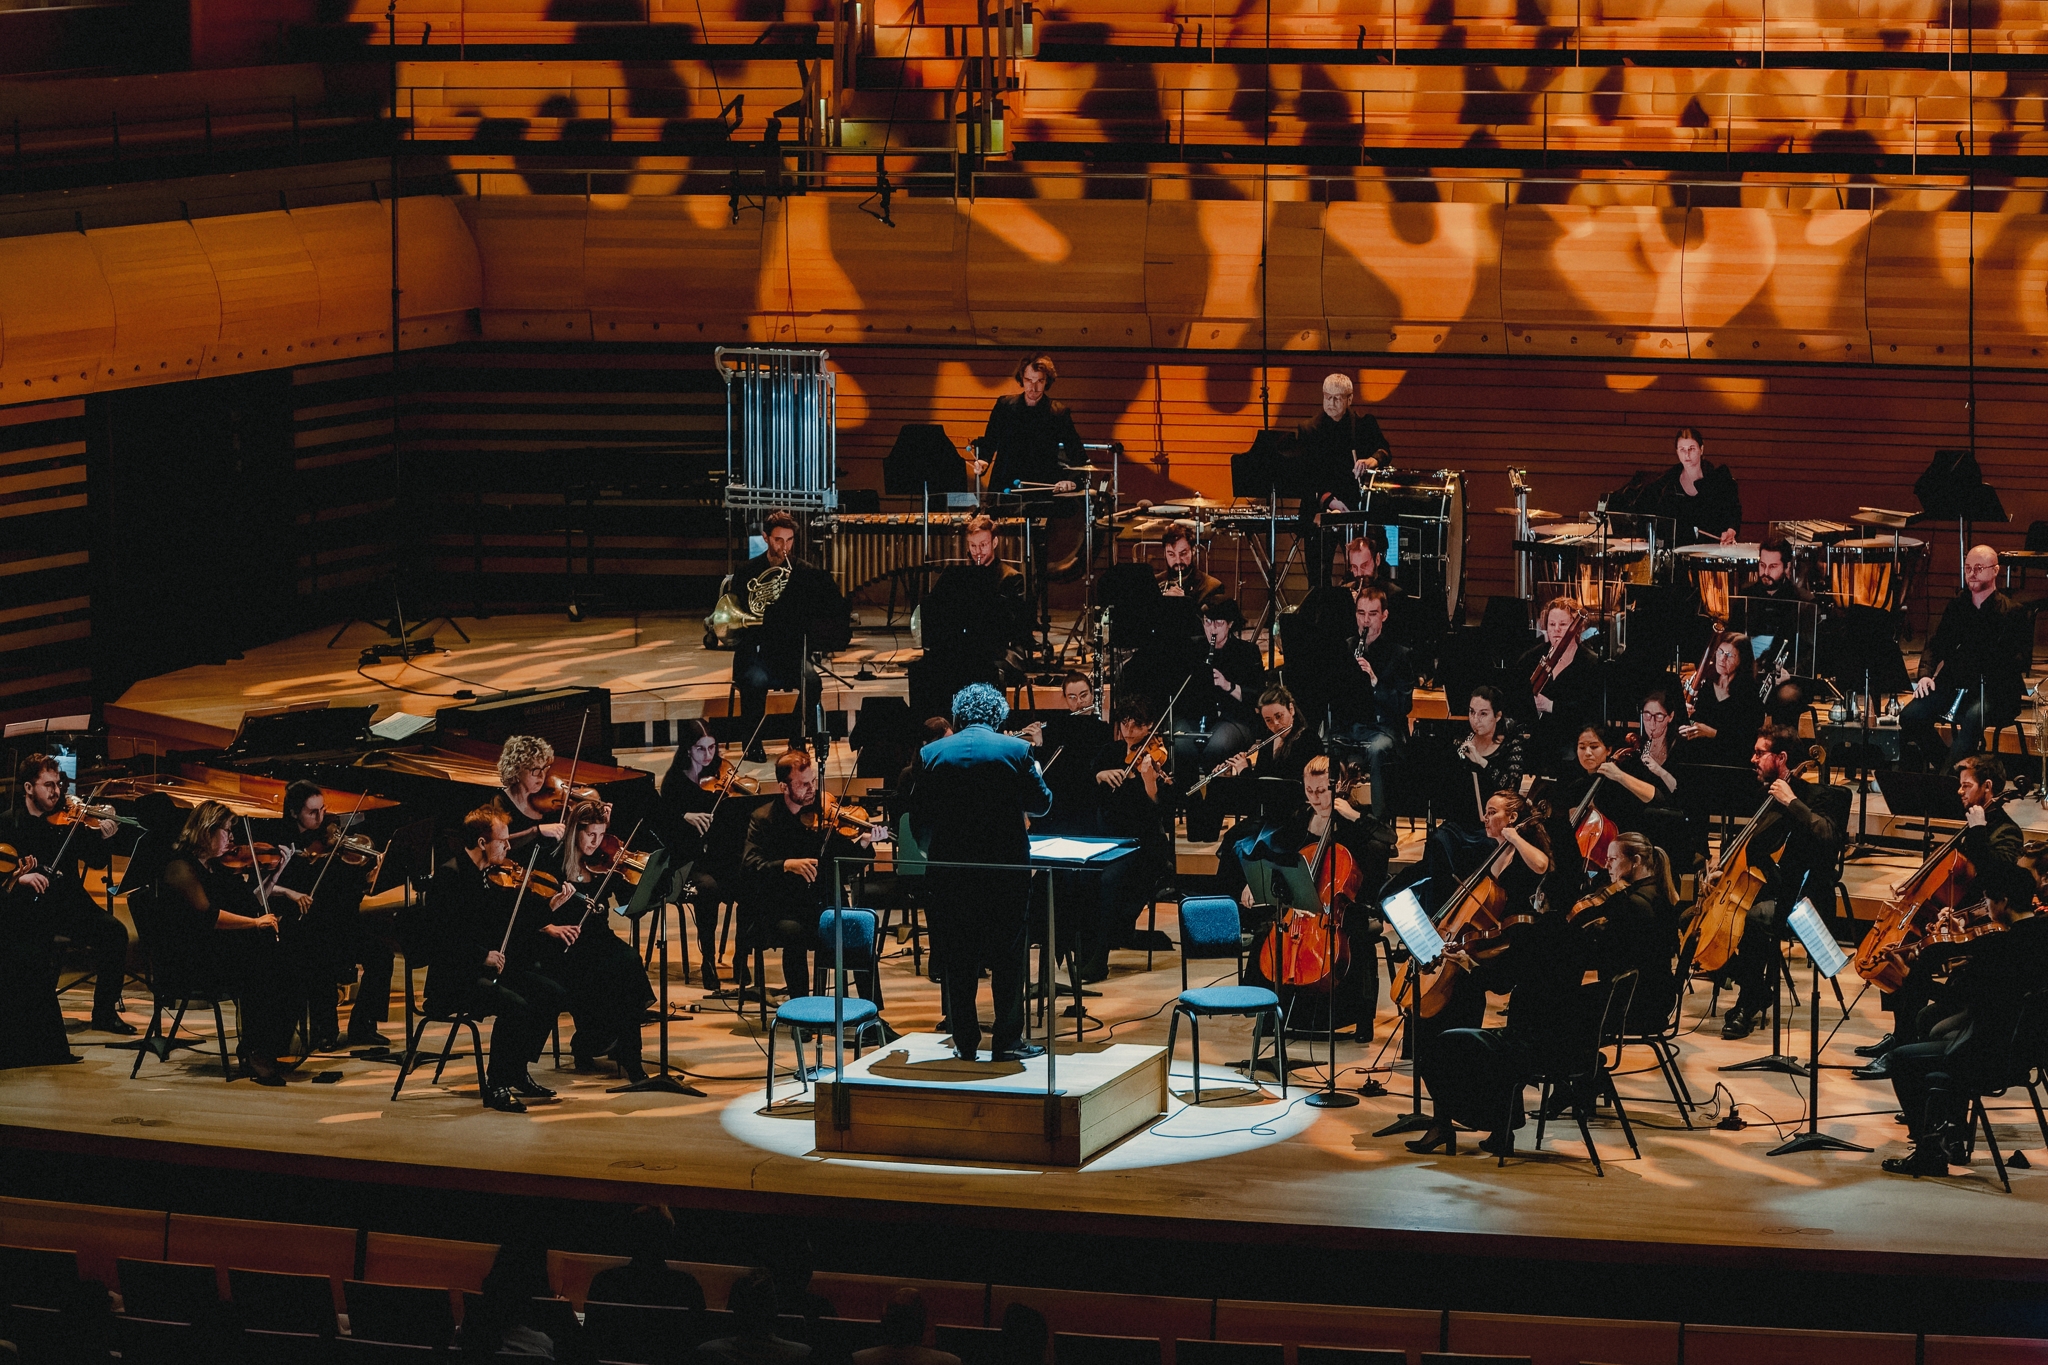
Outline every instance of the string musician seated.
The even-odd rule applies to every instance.
[[[1977,887],[1990,922],[2004,927],[1971,940],[1965,960],[1954,968],[1940,1002],[1925,1009],[1925,1040],[1896,1047],[1889,1055],[1889,1075],[1914,1148],[1907,1156],[1883,1159],[1882,1169],[1893,1174],[1944,1176],[1950,1164],[1967,1164],[1970,1139],[1970,1095],[2019,1083],[2039,1057],[2013,1050],[2024,999],[2048,981],[2048,919],[2035,906],[2037,887],[2026,869],[1995,861],[1980,870]]]
[[[1503,919],[1512,920],[1532,913],[1553,865],[1550,837],[1537,809],[1518,791],[1502,790],[1489,797],[1485,809],[1485,833],[1492,842],[1491,852],[1436,906],[1432,916],[1441,930],[1458,908],[1457,892],[1474,884],[1473,879],[1484,873],[1499,887]],[[1446,1005],[1434,1016],[1426,1015],[1419,1020],[1420,1029],[1432,1038],[1443,1030],[1479,1027],[1485,1015],[1489,982],[1461,971],[1454,978]]]
[[[1691,722],[1680,727],[1680,734],[1694,750],[1692,761],[1734,766],[1746,758],[1745,744],[1765,719],[1755,667],[1752,641],[1746,634],[1732,633],[1725,635],[1715,647],[1705,682],[1698,686],[1691,708]]]
[[[283,917],[283,937],[299,958],[307,982],[313,1052],[329,1051],[341,1043],[336,984],[356,983],[359,964],[363,971],[346,1038],[349,1048],[389,1046],[379,1027],[387,1021],[395,957],[388,916],[365,917],[360,906],[377,878],[382,859],[343,849],[343,816],[328,812],[324,793],[316,784],[301,780],[289,784],[283,798],[284,831],[279,842],[293,852],[276,877],[270,903]]]
[[[1455,749],[1450,784],[1444,792],[1450,809],[1432,833],[1426,860],[1429,896],[1441,899],[1496,847],[1497,836],[1487,833],[1485,811],[1488,800],[1498,791],[1520,792],[1524,770],[1524,731],[1507,712],[1503,693],[1488,683],[1471,688],[1467,709],[1468,733]],[[1466,788],[1471,792],[1469,807],[1463,803]]]
[[[1978,874],[1995,864],[2018,866],[2026,848],[2024,833],[2004,807],[2005,770],[1998,757],[1988,754],[1971,755],[1956,765],[1958,797],[1964,807],[1965,823],[1958,849]],[[1874,1061],[1852,1073],[1859,1079],[1883,1079],[1890,1074],[1890,1054],[1904,1045],[1926,1041],[1923,1024],[1940,991],[1936,981],[1947,969],[1955,953],[1943,946],[1922,942],[1918,947],[1902,984],[1883,998],[1883,1007],[1893,1015],[1893,1028],[1873,1050]]]
[[[920,622],[924,653],[910,668],[911,710],[919,717],[945,714],[955,693],[974,681],[1002,685],[1009,651],[1027,641],[1030,629],[1022,572],[998,559],[996,524],[987,515],[976,515],[967,522],[965,541],[968,562],[947,567],[921,605]]]
[[[677,750],[661,781],[657,805],[650,821],[656,834],[669,851],[669,868],[679,879],[687,868],[689,884],[695,886],[695,924],[701,959],[701,978],[705,991],[716,992],[722,986],[718,971],[718,906],[735,901],[741,879],[740,854],[750,799],[756,784],[740,778],[730,765],[721,762],[718,742],[703,719],[677,721]],[[735,965],[744,980],[744,963]]]
[[[1790,727],[1765,725],[1756,733],[1751,764],[1770,803],[1748,845],[1749,862],[1766,880],[1747,913],[1729,973],[1739,988],[1737,999],[1724,1015],[1723,1039],[1745,1038],[1763,1019],[1776,992],[1780,958],[1778,942],[1785,918],[1802,897],[1824,907],[1836,882],[1838,856],[1852,801],[1847,788],[1812,784],[1794,773],[1791,757],[1801,741]]]
[[[1277,811],[1260,811],[1261,778],[1298,787],[1308,763],[1325,752],[1313,726],[1303,723],[1293,695],[1277,683],[1259,696],[1259,711],[1266,742],[1249,754],[1235,754],[1219,768],[1208,789],[1223,807],[1246,815],[1223,832],[1218,847],[1218,894],[1236,895],[1246,886],[1237,851],[1261,830]]]
[[[1625,832],[1611,843],[1607,856],[1608,885],[1574,905],[1572,913],[1596,939],[1598,968],[1606,979],[1633,969],[1639,974],[1625,1020],[1630,1032],[1653,1031],[1665,1025],[1682,984],[1676,961],[1679,945],[1677,889],[1668,854],[1640,832]]]
[[[742,860],[750,888],[741,901],[739,950],[781,948],[785,988],[792,995],[805,995],[809,988],[809,950],[818,946],[817,924],[839,874],[838,857],[865,857],[880,836],[869,830],[852,839],[837,831],[837,822],[822,810],[819,765],[807,749],[789,749],[776,759],[776,775],[783,788],[779,797],[762,802],[749,819]]]
[[[554,1093],[529,1075],[567,1002],[567,993],[558,981],[531,968],[541,957],[536,936],[567,942],[573,931],[548,922],[546,897],[518,893],[526,864],[506,862],[511,840],[503,809],[492,803],[472,810],[461,825],[457,850],[437,865],[428,889],[423,930],[429,961],[424,1006],[430,1016],[463,1011],[479,1018],[494,1016],[482,1103],[491,1110],[525,1113],[524,1099],[553,1099]]]
[[[257,885],[223,863],[236,843],[234,817],[225,805],[204,800],[188,814],[155,889],[164,942],[157,949],[160,971],[174,963],[173,975],[218,993],[232,994],[238,1003],[239,1061],[259,1086],[280,1087],[286,1082],[277,1061],[290,1043],[304,992],[293,963],[279,938],[279,917],[268,909]]]
[[[769,690],[796,690],[813,734],[824,731],[818,712],[821,686],[810,656],[843,648],[851,637],[845,600],[832,576],[795,558],[797,524],[790,512],[774,510],[763,519],[764,553],[749,560],[733,577],[732,592],[760,622],[735,633],[732,677],[740,696],[742,717],[751,719],[765,714]],[[764,759],[758,740],[745,756],[749,762]]]
[[[23,942],[7,951],[20,954],[28,975],[47,977],[52,939],[60,934],[91,953],[95,977],[91,1030],[130,1036],[138,1031],[120,1015],[129,941],[127,929],[115,916],[94,902],[82,881],[88,869],[109,869],[117,825],[113,820],[81,818],[81,804],[68,795],[66,777],[56,758],[32,752],[17,769],[21,801],[0,818],[0,843],[14,849],[16,866],[0,903],[8,908],[12,934],[33,936],[33,947]]]
[[[1152,715],[1142,698],[1120,701],[1111,715],[1115,737],[1092,757],[1101,834],[1137,841],[1134,852],[1111,862],[1097,877],[1096,906],[1081,921],[1077,955],[1081,981],[1091,984],[1108,978],[1108,953],[1134,942],[1137,921],[1152,900],[1161,877],[1171,866],[1174,847],[1168,824],[1174,801],[1174,781],[1168,770],[1167,746],[1153,734]]]
[[[1222,596],[1223,586],[1220,580],[1203,570],[1199,563],[1193,530],[1184,523],[1176,522],[1169,525],[1162,534],[1161,542],[1164,565],[1157,576],[1161,597],[1180,599],[1184,598],[1203,604]]]
[[[508,829],[508,848],[522,859],[536,839],[559,841],[564,833],[557,803],[550,807],[544,791],[555,797],[549,774],[556,755],[547,740],[535,736],[515,735],[504,740],[497,762],[500,789],[493,801]]]
[[[1062,697],[1068,709],[1066,714],[1026,725],[1019,732],[1032,747],[1032,753],[1054,798],[1049,816],[1033,820],[1033,828],[1043,833],[1091,834],[1097,829],[1096,782],[1091,760],[1112,738],[1110,725],[1100,717],[1098,701],[1090,679],[1079,673],[1068,673],[1062,681]]]
[[[1643,831],[1646,810],[1660,802],[1665,792],[1635,753],[1622,750],[1617,736],[1605,726],[1590,724],[1583,727],[1575,742],[1576,768],[1564,776],[1549,795],[1557,825],[1553,832],[1553,844],[1562,865],[1557,886],[1578,889],[1588,877],[1606,871],[1607,848],[1619,833]],[[1571,866],[1582,862],[1578,877],[1570,877]]]
[[[1595,1039],[1606,987],[1586,984],[1598,961],[1595,939],[1567,908],[1540,898],[1528,907],[1530,918],[1505,928],[1482,957],[1452,947],[1445,957],[1480,992],[1506,993],[1509,998],[1502,1028],[1452,1027],[1426,1040],[1418,1064],[1435,1106],[1432,1128],[1405,1146],[1423,1154],[1452,1144],[1456,1124],[1487,1132],[1479,1147],[1503,1157],[1513,1154],[1513,1131],[1526,1123],[1523,1090],[1535,1076],[1577,1067]]]
[[[1354,1029],[1355,1042],[1372,1041],[1379,996],[1377,945],[1383,933],[1377,899],[1398,841],[1392,828],[1356,808],[1332,786],[1346,778],[1324,755],[1308,760],[1302,774],[1302,804],[1278,822],[1270,822],[1238,856],[1286,867],[1311,863],[1319,891],[1330,887],[1348,950],[1337,981],[1301,988],[1288,1013],[1290,1029],[1320,1033],[1326,1025],[1306,1014],[1320,1014],[1323,1000],[1330,999],[1336,1029]],[[1248,963],[1245,980],[1290,995],[1289,983],[1266,978],[1261,969],[1261,956],[1256,950]],[[1241,905],[1255,910],[1248,886],[1239,895]]]
[[[628,1082],[645,1079],[641,1058],[642,1015],[655,1001],[640,955],[610,927],[610,907],[626,886],[610,869],[620,850],[605,847],[610,821],[605,806],[592,800],[572,804],[567,816],[569,834],[558,849],[543,855],[543,861],[559,882],[559,889],[545,899],[552,926],[569,932],[534,936],[527,943],[536,953],[530,969],[563,985],[575,1026],[571,1047],[577,1072],[595,1072],[599,1054],[610,1058]]]

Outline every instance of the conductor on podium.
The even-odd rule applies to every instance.
[[[930,924],[954,1046],[962,1060],[975,1060],[982,1036],[976,1005],[978,981],[984,969],[991,975],[994,1012],[992,1061],[1015,1061],[1042,1054],[1043,1048],[1023,1042],[1029,880],[1027,819],[1047,815],[1054,799],[1026,740],[997,732],[1010,712],[1000,693],[985,683],[965,686],[952,700],[954,733],[922,747],[922,771],[911,806],[912,827],[929,855]],[[941,866],[947,863],[1000,864],[1017,870]]]

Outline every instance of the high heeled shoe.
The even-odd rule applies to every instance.
[[[1403,1145],[1410,1151],[1419,1154],[1426,1154],[1446,1146],[1454,1140],[1455,1130],[1448,1124],[1437,1124],[1429,1129],[1419,1138],[1407,1142]]]

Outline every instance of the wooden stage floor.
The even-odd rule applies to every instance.
[[[1785,1266],[1894,1274],[1939,1266],[1941,1273],[2011,1281],[2048,1280],[2048,1168],[2014,1169],[2012,1194],[2000,1191],[1987,1159],[1944,1181],[1885,1176],[1878,1159],[1905,1151],[1890,1086],[1825,1071],[1822,1130],[1876,1149],[1870,1153],[1767,1154],[1802,1117],[1804,1083],[1778,1074],[1716,1069],[1770,1051],[1769,1033],[1724,1043],[1703,989],[1685,1003],[1684,1066],[1695,1096],[1739,1104],[1744,1129],[1682,1128],[1654,1068],[1623,1079],[1644,1154],[1632,1159],[1615,1122],[1596,1127],[1607,1176],[1597,1179],[1571,1127],[1549,1129],[1543,1157],[1413,1156],[1395,1139],[1372,1136],[1407,1107],[1408,1072],[1382,1047],[1339,1042],[1340,1085],[1357,1087],[1370,1065],[1392,1092],[1337,1111],[1306,1107],[1302,1093],[1172,1112],[1075,1170],[827,1155],[813,1151],[808,1107],[759,1114],[765,1041],[758,1026],[677,973],[670,989],[686,1020],[673,1029],[674,1053],[707,1098],[607,1095],[614,1078],[538,1069],[563,1098],[521,1118],[482,1110],[468,1061],[455,1064],[439,1087],[422,1074],[393,1102],[391,1066],[343,1057],[316,1059],[282,1091],[221,1082],[218,1066],[196,1051],[128,1078],[132,1055],[78,1034],[82,1065],[0,1073],[0,1144],[379,1182],[725,1209],[834,1207],[853,1218],[1201,1239],[1674,1265]],[[110,713],[117,726],[166,743],[225,739],[244,710],[320,699],[430,712],[456,691],[587,682],[613,688],[618,720],[690,716],[723,704],[729,656],[704,651],[694,615],[567,622],[558,617],[503,617],[469,625],[474,643],[415,664],[353,667],[368,627],[326,650],[331,629],[296,637],[224,666],[192,668],[135,686]],[[1166,1042],[1167,1005],[1182,983],[1177,957],[1117,953],[1083,1046]],[[884,966],[888,1021],[907,1034],[937,1025],[938,995],[899,948]],[[1850,1048],[1884,1031],[1873,990],[1831,1037],[1826,1062],[1853,1066]],[[1992,1102],[2002,1146],[2043,1154],[2024,1094]],[[1915,861],[1899,854],[1852,862],[1851,887],[1865,903]],[[1249,1026],[1232,1021],[1205,1030],[1205,1064],[1243,1056]],[[1807,1015],[1788,1011],[1785,1052],[1804,1053]],[[1187,1039],[1182,1037],[1169,1088],[1190,1089]],[[1203,871],[1208,850],[1182,845],[1183,871]],[[2031,800],[2012,809],[2030,827],[2048,822]],[[1823,1031],[1841,1019],[1832,994],[1824,991]],[[1379,1039],[1395,1032],[1383,984]],[[620,756],[660,770],[666,751]],[[1404,830],[1402,858],[1418,855],[1419,831]],[[337,1084],[310,1084],[318,1070],[340,1072]],[[88,1002],[76,994],[65,1002],[81,1021]],[[1198,985],[1219,975],[1205,962],[1193,974]],[[1874,800],[1872,829],[1888,821]]]
[[[2013,1193],[2000,1191],[1987,1158],[1944,1181],[1883,1175],[1878,1159],[1905,1151],[1889,1086],[1825,1072],[1822,1130],[1875,1148],[1873,1153],[1766,1154],[1801,1117],[1803,1083],[1781,1075],[1715,1069],[1769,1051],[1769,1032],[1724,1043],[1701,990],[1685,1004],[1684,1068],[1696,1096],[1731,1096],[1751,1126],[1738,1131],[1681,1128],[1655,1071],[1622,1079],[1644,1153],[1633,1159],[1612,1120],[1595,1126],[1607,1176],[1596,1177],[1571,1126],[1549,1128],[1543,1157],[1417,1156],[1374,1132],[1406,1109],[1407,1068],[1375,1072],[1394,1092],[1348,1109],[1314,1110],[1302,1092],[1190,1109],[1175,1099],[1167,1116],[1076,1169],[832,1155],[815,1152],[809,1105],[760,1114],[765,1041],[755,1023],[677,979],[671,997],[687,1019],[672,1030],[674,1053],[706,1098],[606,1094],[615,1077],[535,1068],[563,1097],[520,1117],[482,1109],[469,1061],[454,1063],[439,1087],[423,1072],[393,1101],[391,1066],[344,1056],[316,1058],[282,1091],[222,1082],[218,1063],[195,1051],[127,1076],[134,1055],[76,1034],[81,1065],[0,1072],[0,1144],[362,1181],[724,1209],[838,1209],[849,1217],[1256,1243],[1287,1240],[1325,1246],[1671,1265],[1788,1266],[1890,1274],[1941,1267],[1943,1274],[2021,1281],[2048,1279],[2048,1164],[2013,1172]],[[1118,952],[1084,1047],[1166,1041],[1165,1006],[1181,985],[1177,958]],[[906,1034],[936,1026],[938,995],[900,949],[885,963],[886,1018]],[[1992,1103],[2001,1145],[2042,1153],[2031,1112],[2022,1094]],[[1853,1064],[1849,1047],[1880,1032],[1874,993],[1863,998],[1826,1050],[1828,1063]],[[1204,1032],[1205,1069],[1245,1055],[1246,1025],[1217,1022]],[[1354,1088],[1393,1051],[1339,1041],[1340,1085]],[[1192,1086],[1184,1029],[1169,1088],[1184,1096]],[[1785,1050],[1804,1052],[1805,1010]],[[1841,1015],[1824,991],[1824,1030]],[[1383,1007],[1378,1037],[1390,1038],[1395,1020]],[[339,1071],[337,1084],[311,1084],[319,1070]],[[81,1020],[88,1001],[76,994],[65,1002]]]

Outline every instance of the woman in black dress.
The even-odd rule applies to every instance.
[[[276,1061],[289,1045],[303,991],[280,943],[278,917],[267,909],[245,876],[221,864],[235,844],[234,817],[225,805],[205,800],[192,810],[158,879],[156,893],[162,940],[158,950],[174,961],[185,979],[234,996],[238,1002],[239,1060],[258,1085],[281,1087],[286,1081]]]
[[[577,1025],[570,1045],[578,1072],[594,1071],[599,1054],[610,1056],[628,1082],[645,1079],[641,1063],[641,1019],[655,998],[638,952],[610,928],[610,905],[623,883],[594,867],[608,832],[608,817],[601,803],[586,801],[572,805],[567,817],[569,836],[548,866],[562,881],[548,908],[555,923],[578,931],[569,941],[541,941],[539,974],[560,982],[568,992],[568,1006]]]
[[[727,790],[726,777],[738,778],[722,769],[718,742],[704,721],[693,719],[679,722],[676,754],[660,785],[654,829],[669,850],[669,867],[679,875],[688,867],[688,880],[697,890],[694,898],[696,933],[702,959],[701,976],[706,991],[720,990],[717,935],[719,907],[731,898],[731,888],[736,887],[740,840],[744,837],[746,796],[755,786],[748,781],[745,791]],[[713,833],[714,819],[728,837],[721,842]]]
[[[1647,488],[1637,506],[1640,513],[1671,518],[1676,524],[1676,544],[1714,543],[1731,544],[1738,538],[1742,514],[1738,486],[1728,467],[1705,461],[1703,436],[1696,427],[1680,427],[1673,440],[1677,463]]]
[[[1531,741],[1525,757],[1531,771],[1554,775],[1566,769],[1571,747],[1582,725],[1600,719],[1604,692],[1602,661],[1593,642],[1583,638],[1588,622],[1577,599],[1559,596],[1544,604],[1538,618],[1542,640],[1522,656],[1510,677],[1510,686],[1520,687],[1556,651],[1547,679],[1540,688],[1530,681],[1526,700],[1517,708],[1531,724]]]
[[[1692,708],[1692,723],[1681,727],[1681,736],[1697,749],[1696,761],[1728,766],[1745,766],[1765,715],[1755,671],[1753,649],[1748,635],[1734,633],[1726,635],[1715,649],[1710,677],[1700,686]]]

